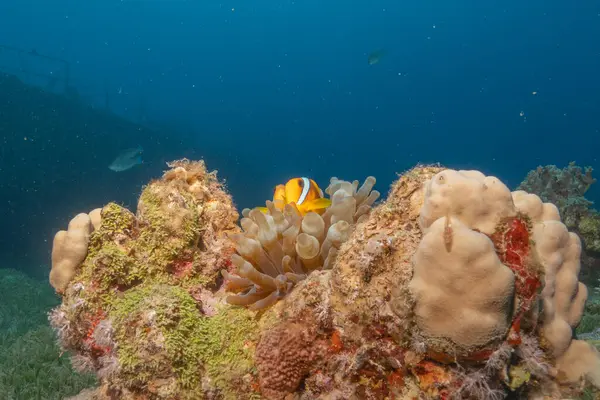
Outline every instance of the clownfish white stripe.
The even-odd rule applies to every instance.
[[[309,192],[311,187],[311,183],[309,179],[305,177],[302,177],[303,183],[303,189],[301,194],[296,204],[301,205],[305,200]]]

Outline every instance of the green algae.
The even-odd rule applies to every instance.
[[[164,274],[175,259],[191,256],[196,248],[195,244],[199,239],[201,231],[200,217],[195,204],[195,200],[191,194],[167,189],[151,184],[141,193],[139,205],[140,218],[143,228],[135,246],[135,252],[140,254],[147,263],[150,274]]]
[[[115,299],[108,314],[112,321],[115,332],[115,337],[119,345],[117,352],[122,373],[121,379],[126,381],[125,386],[132,388],[143,388],[154,377],[158,378],[172,374],[171,363],[161,353],[165,344],[162,331],[165,326],[174,325],[179,318],[179,314],[171,315],[166,311],[173,307],[173,296],[171,292],[175,289],[160,285],[144,285],[132,289],[123,294],[123,298]]]
[[[225,398],[236,398],[238,385],[244,376],[255,373],[253,362],[255,344],[258,338],[259,326],[254,313],[242,308],[222,307],[216,315],[209,317],[201,314],[195,301],[188,292],[180,287],[159,284],[155,285],[141,285],[126,292],[123,297],[114,302],[109,314],[113,321],[119,346],[118,355],[123,374],[129,381],[125,386],[134,387],[144,387],[152,379],[175,376],[179,393],[190,393],[199,388],[202,377],[207,376],[215,387],[219,388]],[[160,355],[151,351],[159,348],[165,349]]]
[[[116,285],[121,286],[127,286],[131,285],[143,276],[143,264],[138,263],[136,259],[130,254],[127,244],[135,229],[136,222],[135,217],[130,211],[114,203],[110,203],[101,210],[102,220],[100,227],[91,234],[87,257],[74,280],[96,285],[101,292],[105,292]]]
[[[111,302],[110,290],[118,286],[121,290],[132,287],[144,281],[159,283],[181,283],[185,286],[206,285],[214,280],[214,276],[206,277],[200,274],[193,274],[189,277],[175,278],[170,269],[178,259],[189,258],[195,271],[200,270],[198,263],[194,258],[197,249],[194,245],[200,234],[200,220],[192,195],[170,192],[167,196],[162,192],[163,188],[150,184],[143,192],[140,198],[142,213],[141,222],[128,210],[114,203],[110,203],[102,209],[102,222],[100,228],[92,233],[88,255],[75,280],[95,285],[96,290],[88,296],[104,298],[102,302]]]
[[[136,223],[135,216],[128,210],[113,202],[112,202],[103,207],[101,214],[101,225],[99,231],[105,235],[111,235],[122,233],[128,233],[132,230]]]
[[[253,361],[255,348],[259,333],[259,325],[254,313],[244,308],[239,307],[223,306],[215,316],[204,319],[193,342],[203,360],[205,369],[215,385],[226,393],[230,393],[236,389],[229,386],[240,380],[244,375],[256,373]]]

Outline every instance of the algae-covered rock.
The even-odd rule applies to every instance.
[[[223,304],[218,290],[222,280],[220,271],[230,266],[229,258],[233,250],[227,235],[239,232],[237,225],[238,214],[231,199],[213,173],[207,172],[204,163],[182,160],[170,164],[171,169],[143,189],[136,214],[114,203],[107,204],[100,212],[101,222],[90,235],[87,256],[66,288],[61,306],[52,311],[51,322],[58,333],[61,346],[73,353],[72,361],[82,368],[96,372],[103,385],[106,396],[134,397],[141,394],[150,398],[198,398],[203,391],[231,396],[232,382],[242,382],[250,371],[253,347],[248,344],[256,324],[248,324],[255,316],[245,309],[233,309]]]
[[[113,310],[110,314],[115,335],[115,341],[119,343],[118,360],[120,371],[113,376],[115,380],[135,392],[149,391],[160,398],[195,397],[204,380],[207,387],[216,388],[230,395],[233,387],[241,387],[244,377],[251,370],[254,347],[249,344],[252,339],[256,340],[257,326],[251,313],[243,308],[224,307],[211,317],[199,312],[198,304],[188,291],[178,286],[163,284],[148,285],[143,284],[125,293],[123,297],[115,301]]]
[[[600,254],[600,213],[595,211],[588,213],[579,220],[578,230],[586,247],[586,250],[596,253]]]

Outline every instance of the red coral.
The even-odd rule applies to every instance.
[[[522,339],[520,334],[521,316],[520,316],[515,319],[515,320],[511,326],[511,328],[507,337],[507,341],[509,345],[515,347],[521,344],[522,343]]]
[[[178,259],[171,264],[170,269],[175,277],[179,279],[192,275],[194,269],[193,260],[187,259]]]
[[[100,346],[95,342],[94,337],[94,332],[99,324],[106,316],[103,310],[99,310],[95,315],[91,317],[90,322],[90,326],[85,337],[83,341],[89,348],[91,352],[93,357],[100,357],[111,351],[111,348],[104,346]]]
[[[221,257],[222,255],[222,268],[229,272],[234,272],[236,269],[233,265],[231,258],[232,255],[236,253],[236,251],[234,247],[226,247],[222,252]]]
[[[405,373],[404,369],[398,369],[396,370],[395,370],[389,374],[387,379],[387,383],[390,389],[394,390],[395,389],[402,389],[404,386],[404,381]]]
[[[343,343],[341,339],[341,335],[339,331],[335,330],[332,335],[331,338],[331,342],[329,347],[329,351],[332,353],[337,353],[344,349]]]
[[[491,238],[495,245],[500,260],[514,272],[516,280],[515,285],[516,293],[519,300],[519,310],[515,315],[513,322],[517,321],[531,306],[539,288],[541,287],[541,281],[536,270],[532,266],[530,262],[530,242],[528,224],[521,215],[508,220],[502,225],[504,229],[499,229]]]

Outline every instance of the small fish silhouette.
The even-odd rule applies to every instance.
[[[379,63],[384,55],[385,57],[386,51],[381,49],[373,52],[369,54],[368,59],[368,63],[369,65],[373,65]]]
[[[143,149],[140,145],[138,147],[125,150],[118,155],[114,160],[108,167],[111,170],[115,172],[120,172],[128,170],[138,165],[143,163],[142,156]]]

